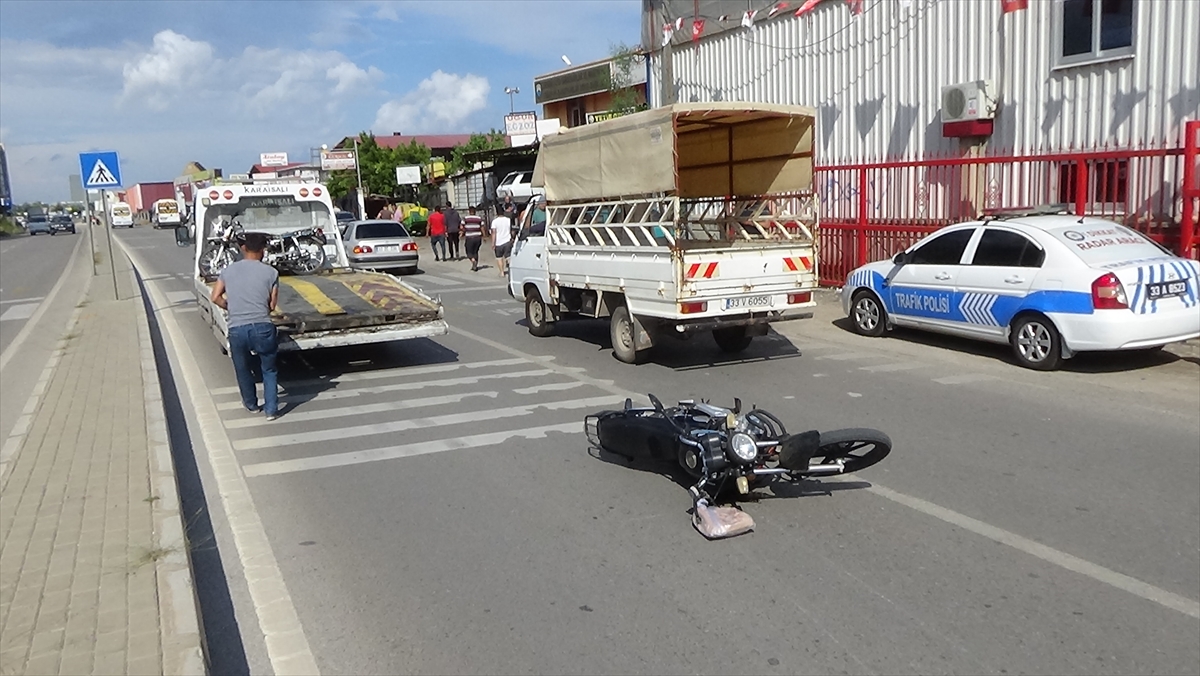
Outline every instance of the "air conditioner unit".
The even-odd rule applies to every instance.
[[[991,134],[996,110],[996,100],[992,93],[993,89],[992,82],[987,79],[945,86],[941,90],[941,106],[940,115],[943,126],[943,136],[950,137],[977,136],[986,136]]]
[[[988,80],[979,80],[971,82],[943,86],[941,90],[941,119],[942,123],[972,120],[993,119],[996,108],[995,98],[992,94],[992,82]]]

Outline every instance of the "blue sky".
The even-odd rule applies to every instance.
[[[532,77],[563,68],[564,53],[576,64],[607,56],[613,43],[635,44],[639,37],[641,0],[429,0],[342,2],[148,2],[35,2],[0,0],[0,140],[7,148],[15,201],[67,199],[69,174],[78,173],[77,154],[83,150],[119,150],[125,182],[172,180],[189,160],[233,172],[245,171],[265,151],[286,151],[294,158],[307,159],[310,149],[364,129],[380,133],[463,133],[501,127],[510,102],[503,88],[517,86],[516,110],[534,110]]]

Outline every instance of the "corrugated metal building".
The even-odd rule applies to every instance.
[[[651,52],[649,71],[651,102],[740,100],[805,105],[818,109],[820,187],[827,223],[873,221],[936,225],[986,209],[1060,201],[1151,229],[1179,228],[1184,122],[1200,118],[1200,0],[1028,0],[1024,9],[1003,13],[1004,0],[823,0],[799,18],[794,13],[806,2],[779,2],[643,0],[643,43]],[[991,101],[981,97],[978,105],[995,110],[989,135],[958,138],[943,135],[943,86],[982,81],[990,85]],[[681,26],[664,50],[664,26]],[[747,10],[757,10],[752,29],[740,25]],[[691,38],[694,20],[704,20],[698,41]],[[930,164],[931,158],[961,160],[960,165]],[[1164,230],[1160,239],[1179,238]]]

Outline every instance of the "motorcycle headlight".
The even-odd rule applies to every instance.
[[[737,460],[747,463],[752,462],[758,456],[758,449],[756,444],[754,438],[747,434],[741,432],[737,432],[732,435],[730,439],[730,448]]]

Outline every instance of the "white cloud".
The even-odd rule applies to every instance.
[[[425,133],[452,133],[458,131],[469,118],[486,107],[490,84],[486,78],[474,74],[458,75],[437,70],[428,78],[420,82],[417,88],[399,99],[386,102],[379,108],[373,128],[379,133],[387,134],[398,132],[406,134]]]
[[[160,112],[169,108],[172,103],[188,92],[209,85],[214,64],[214,49],[206,42],[193,40],[171,30],[165,30],[154,35],[152,49],[139,57],[136,62],[126,63],[123,69],[124,88],[122,98],[126,101],[138,101]]]

